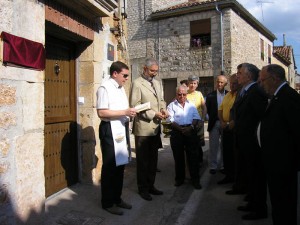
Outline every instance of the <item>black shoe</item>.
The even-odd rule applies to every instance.
[[[220,172],[220,173],[225,174],[225,169],[221,169]]]
[[[116,207],[127,209],[131,209],[132,207],[132,205],[128,203],[124,202],[126,201],[121,200],[121,202],[115,205],[118,206]]]
[[[227,195],[239,195],[246,194],[246,192],[242,190],[236,190],[232,189],[234,190],[229,190],[225,192]]]
[[[123,211],[119,208],[117,206],[113,205],[114,206],[107,208],[105,208],[103,209],[110,213],[116,215],[123,215]]]
[[[210,169],[209,172],[211,174],[216,174],[216,169]]]
[[[184,182],[185,181],[175,181],[175,182],[174,186],[178,187],[182,185]]]
[[[202,187],[199,182],[194,182],[191,184],[195,187],[194,188],[198,190],[202,188]]]
[[[218,182],[217,183],[217,184],[221,184],[219,185],[224,184],[232,183],[234,180],[233,179],[226,176],[226,177],[221,180]]]
[[[246,195],[243,200],[247,202],[251,201],[250,200],[250,195]]]
[[[140,192],[139,194],[144,200],[151,201],[152,199],[151,195],[147,192]]]
[[[255,220],[267,218],[267,212],[260,213],[256,212],[252,212],[243,216],[242,217],[243,220]]]
[[[156,171],[157,172],[161,172],[161,170],[157,168]]]
[[[250,205],[248,204],[244,206],[238,206],[237,209],[238,211],[253,212],[254,210],[254,208]]]
[[[149,191],[150,194],[155,195],[163,195],[163,192],[159,190],[154,187],[152,187]]]

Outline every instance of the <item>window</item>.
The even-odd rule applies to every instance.
[[[268,63],[271,64],[271,47],[272,46],[268,45]]]
[[[205,20],[191,21],[190,24],[190,33],[191,31],[190,47],[195,48],[200,48],[204,46],[210,46],[211,44],[211,23],[210,19],[203,19]]]
[[[260,50],[261,54],[260,52],[261,56],[261,60],[264,61],[264,55],[265,57],[264,52],[264,40],[262,39],[260,39]]]

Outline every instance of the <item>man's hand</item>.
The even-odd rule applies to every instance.
[[[125,110],[125,115],[131,117],[135,117],[136,115],[136,109],[134,108],[129,108]]]
[[[160,112],[156,112],[155,115],[155,117],[159,119],[160,120],[164,119],[165,117],[165,115],[164,114]]]
[[[165,119],[169,117],[169,114],[167,110],[163,109],[161,109],[161,113],[163,114],[164,118]]]

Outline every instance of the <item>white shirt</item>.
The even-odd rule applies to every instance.
[[[171,122],[174,122],[180,125],[184,125],[191,124],[194,119],[197,120],[201,120],[201,117],[200,117],[198,112],[197,109],[194,104],[191,103],[187,100],[185,103],[184,107],[176,100],[175,100],[169,104],[167,108],[167,110],[170,116],[169,118]]]
[[[225,95],[225,90],[222,92],[224,93],[222,93],[217,90],[217,97],[218,109],[221,104]]]
[[[124,87],[119,87],[119,84],[113,79],[111,78],[106,81],[98,88],[97,93],[97,101],[96,108],[99,109],[121,110],[127,109],[129,106],[127,97],[125,92]],[[107,118],[101,118],[101,120],[108,121],[110,120]]]

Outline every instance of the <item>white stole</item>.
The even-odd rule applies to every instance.
[[[121,117],[110,121],[112,134],[113,138],[115,155],[116,166],[124,165],[129,163],[130,158],[130,149],[127,147],[129,146],[127,142],[126,135],[126,131],[125,124],[128,120],[128,117],[124,116]],[[125,91],[123,87],[119,88],[114,84],[114,81],[110,80],[101,85],[107,89],[109,95],[114,95],[114,96],[109,103],[109,109],[112,110],[123,110],[128,108],[129,106],[128,100]]]

